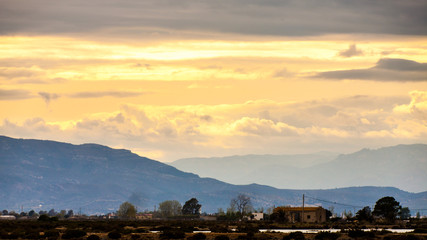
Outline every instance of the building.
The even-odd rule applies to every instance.
[[[317,223],[326,222],[326,211],[324,208],[320,207],[278,207],[274,209],[273,213],[276,213],[281,219],[286,220],[293,223],[298,222],[313,223]]]
[[[264,218],[264,213],[252,213],[251,216],[251,218],[249,219],[254,220],[263,220]]]
[[[14,220],[17,218],[15,216],[11,215],[0,215],[0,220]]]

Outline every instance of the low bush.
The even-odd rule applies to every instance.
[[[100,240],[100,237],[97,235],[91,234],[93,235],[88,236],[87,239],[88,240]]]
[[[44,237],[39,235],[41,234],[40,233],[35,231],[30,231],[32,232],[27,232],[24,237],[24,239],[40,239]]]
[[[118,232],[117,231],[113,231],[113,232],[108,233],[108,238],[113,239],[120,239],[122,235]]]
[[[230,240],[228,236],[226,235],[219,235],[214,238],[216,240]]]
[[[427,228],[415,228],[414,231],[414,233],[427,233]]]
[[[324,232],[320,232],[315,235],[315,239],[320,240],[335,240],[339,238],[340,236],[340,234],[338,233]]]
[[[160,238],[163,239],[181,239],[185,238],[185,232],[183,230],[179,229],[166,229],[160,234]]]
[[[62,236],[62,239],[68,239],[81,238],[85,236],[86,236],[87,233],[85,231],[77,229],[67,229]]]
[[[283,237],[283,240],[305,240],[305,237],[303,233],[299,231],[295,232],[293,232],[288,235]]]
[[[355,230],[349,230],[348,232],[348,236],[352,238],[365,238],[363,239],[370,238],[375,238],[375,233],[371,231],[364,231],[357,229]]]
[[[205,240],[207,238],[205,234],[201,233],[197,233],[192,236],[187,238],[187,239],[192,240]]]

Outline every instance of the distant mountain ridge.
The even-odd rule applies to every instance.
[[[0,209],[20,211],[21,205],[26,210],[72,209],[86,213],[105,213],[115,211],[123,201],[130,201],[137,205],[139,210],[147,209],[152,210],[154,206],[165,200],[177,200],[182,203],[195,196],[202,205],[202,210],[208,212],[216,212],[218,208],[226,209],[229,205],[231,199],[241,193],[250,196],[255,207],[267,207],[282,205],[300,205],[302,193],[307,195],[306,204],[323,204],[326,208],[331,204],[320,200],[326,200],[358,206],[371,206],[380,198],[384,196],[393,196],[405,206],[416,209],[423,208],[427,205],[427,192],[414,194],[394,188],[376,187],[365,187],[322,190],[282,190],[271,187],[256,184],[244,185],[232,185],[210,178],[201,178],[195,174],[182,172],[173,167],[147,158],[141,157],[127,150],[111,148],[95,144],[88,144],[76,145],[52,141],[17,139],[0,136]],[[339,213],[344,207],[338,204],[335,208]]]
[[[335,155],[331,154],[291,155],[257,155],[235,156],[219,158],[199,158],[181,159],[169,164],[183,171],[199,174],[203,177],[212,177],[233,184],[246,184],[255,183],[268,185],[279,188],[304,189],[323,189],[339,187],[360,186],[392,186],[412,192],[427,191],[427,144],[414,144],[412,145],[400,145],[372,150],[366,149],[350,154]]]

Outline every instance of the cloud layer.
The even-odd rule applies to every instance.
[[[362,80],[379,81],[399,81],[403,82],[410,81],[427,81],[427,63],[421,63],[414,61],[403,59],[380,59],[374,67],[366,69],[357,69],[345,70],[331,71],[318,73],[315,77],[329,79],[335,79],[339,80],[352,79]]]
[[[427,137],[427,92],[413,91],[410,95],[411,99],[363,96],[308,102],[282,103],[271,101],[253,101],[242,104],[171,106],[125,105],[118,111],[93,114],[85,118],[68,121],[50,122],[40,118],[28,119],[20,123],[15,123],[5,120],[0,128],[1,133],[13,136],[20,136],[49,138],[62,132],[63,140],[81,143],[80,137],[84,136],[85,141],[93,141],[114,146],[128,146],[143,154],[163,160],[173,160],[177,158],[193,156],[194,152],[205,155],[224,155],[234,153],[292,153],[304,152],[308,146],[312,152],[323,150],[333,151],[337,148],[351,150],[356,150],[368,143],[375,143],[380,146],[389,144],[417,142]],[[366,102],[374,103],[367,106]]]
[[[225,0],[213,1],[206,0],[198,1],[184,0],[180,1],[168,0],[158,0],[140,1],[126,0],[118,2],[111,0],[100,0],[88,1],[78,0],[73,2],[49,0],[34,1],[28,0],[21,1],[3,0],[0,4],[0,9],[1,20],[0,33],[5,34],[28,33],[47,34],[104,32],[122,37],[128,35],[152,37],[159,35],[166,37],[179,31],[201,36],[203,32],[226,33],[253,35],[299,36],[330,34],[357,33],[412,35],[427,34],[425,27],[427,23],[425,16],[427,5],[424,0],[411,0],[407,1],[393,0],[387,2],[366,0],[351,1],[329,0],[322,1],[308,0],[270,0],[266,1],[248,0],[241,0],[229,1]]]

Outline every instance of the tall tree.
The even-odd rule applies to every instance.
[[[401,207],[399,203],[394,198],[394,197],[387,196],[382,198],[377,201],[375,206],[374,208],[373,215],[379,217],[386,219],[386,220],[391,222],[395,220]]]
[[[163,217],[167,217],[176,216],[180,215],[182,211],[182,207],[180,203],[178,201],[174,200],[168,200],[159,204],[159,209],[160,213]]]
[[[411,215],[410,211],[408,207],[402,207],[399,212],[398,215],[400,219],[408,219],[412,216]]]
[[[117,210],[117,214],[119,217],[126,218],[135,218],[136,216],[136,209],[134,205],[128,202],[125,202],[121,204],[118,211]]]
[[[182,213],[185,215],[199,215],[202,206],[201,205],[196,198],[191,198],[190,200],[186,201],[182,209]]]
[[[236,209],[241,216],[242,216],[250,211],[252,207],[250,197],[243,194],[239,194],[237,197],[232,199],[230,203],[230,208],[235,209]]]
[[[369,206],[365,206],[363,209],[359,210],[356,214],[356,218],[360,221],[369,221],[369,222],[373,220],[371,208]]]

